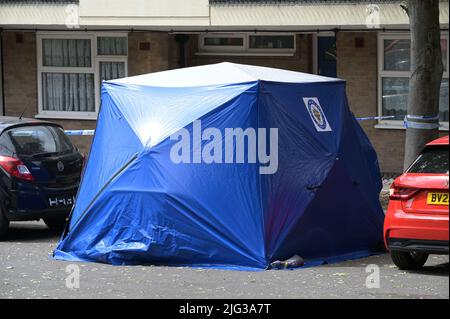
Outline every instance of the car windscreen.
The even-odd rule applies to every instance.
[[[415,162],[410,167],[407,172],[412,173],[419,173],[442,174],[449,174],[449,147],[430,147],[425,149]]]
[[[6,132],[15,148],[15,151],[18,155],[38,157],[38,156],[59,155],[69,153],[74,151],[74,147],[70,140],[60,127],[45,125],[35,125],[33,126],[24,126],[11,129]]]

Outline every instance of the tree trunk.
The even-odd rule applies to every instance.
[[[410,20],[411,38],[411,66],[412,74],[410,80],[410,84],[408,102],[408,127],[406,131],[405,153],[404,166],[405,169],[414,161],[425,145],[430,141],[438,137],[438,123],[440,88],[443,73],[443,69],[440,39],[439,6],[439,0],[408,0],[408,12]]]

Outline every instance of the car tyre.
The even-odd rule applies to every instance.
[[[4,214],[2,209],[0,209],[0,238],[2,238],[7,234],[9,226],[9,220],[7,220]]]
[[[415,253],[396,251],[391,251],[391,256],[394,263],[399,269],[406,270],[418,270],[422,269],[428,258],[428,254],[424,253]]]
[[[47,218],[45,219],[44,220],[45,224],[52,230],[58,232],[62,232],[64,229],[67,221],[66,218]]]

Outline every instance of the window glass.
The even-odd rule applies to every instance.
[[[42,75],[42,100],[43,110],[52,111],[90,112],[95,112],[94,76],[94,74],[62,73],[48,73],[44,72]]]
[[[395,119],[400,119],[406,115],[407,106],[409,89],[409,78],[390,77],[386,77],[382,79],[382,104],[383,116],[393,116],[399,117]]]
[[[409,89],[409,78],[395,77],[384,77],[382,80],[382,108],[383,116],[396,116],[396,120],[402,120],[407,112],[407,108]],[[439,117],[440,121],[449,122],[449,87],[448,89],[449,82],[448,78],[443,78],[441,84],[439,111]]]
[[[411,41],[408,39],[391,39],[387,40],[384,40],[384,71],[410,71],[411,67]],[[447,61],[448,43],[447,39],[441,39],[441,48],[444,70],[447,70]]]
[[[88,39],[42,39],[42,60],[43,66],[62,67],[91,67],[91,41]]]
[[[204,45],[207,46],[243,46],[244,42],[244,41],[243,37],[205,37],[204,40]]]
[[[249,45],[250,49],[294,49],[294,43],[295,37],[290,35],[253,35],[249,37],[250,41]]]
[[[9,156],[11,157],[15,155],[15,151],[14,147],[5,131],[1,136],[0,134],[0,156]]]
[[[123,56],[127,55],[127,46],[128,46],[126,37],[98,37],[97,40],[97,54],[100,55],[118,55]]]
[[[449,151],[448,147],[444,148],[430,147],[424,151],[408,170],[409,173],[418,173],[441,174],[449,174]]]
[[[14,145],[18,155],[34,156],[47,154],[50,153],[60,154],[72,152],[74,148],[73,145],[69,139],[60,128],[51,126],[27,126],[11,129],[6,132]]]
[[[102,81],[106,81],[114,79],[121,78],[125,77],[125,62],[100,62],[99,66],[100,70],[100,80],[99,78],[100,83],[99,87],[101,91],[101,87]]]
[[[393,40],[384,40],[384,70],[389,71],[410,71],[411,66],[410,62],[410,52],[411,48],[410,43],[412,42],[408,39],[397,39]]]

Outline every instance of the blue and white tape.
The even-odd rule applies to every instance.
[[[428,123],[418,122],[416,121],[433,122],[439,121],[439,116],[427,116],[407,115],[404,119],[404,125],[406,128],[427,129],[434,129],[439,127],[439,123]],[[65,133],[70,136],[90,136],[94,135],[95,130],[65,130]],[[379,120],[383,120],[394,119],[398,116],[393,115],[391,116],[381,116],[361,117],[357,117],[356,120],[358,121]]]
[[[423,130],[431,130],[436,129],[440,127],[439,122],[439,116],[432,116],[412,115],[406,115],[404,119],[404,124],[405,128],[411,128]]]
[[[397,117],[393,115],[391,116],[377,116],[365,117],[361,117],[355,118],[359,121],[374,120],[379,120],[394,119]]]
[[[65,130],[65,133],[70,136],[90,136],[94,135],[95,130]]]
[[[414,115],[406,115],[406,118],[409,120],[414,120],[431,121],[435,121],[439,120],[439,115],[433,116]]]

